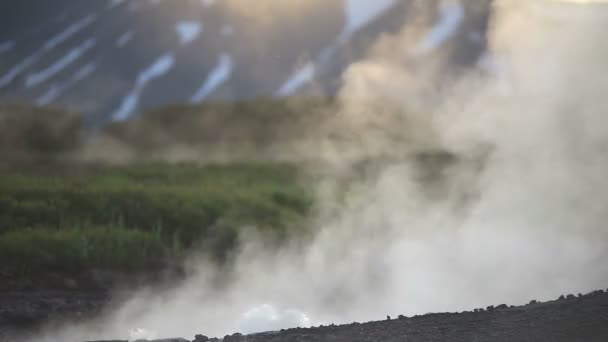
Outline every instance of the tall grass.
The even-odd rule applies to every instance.
[[[150,268],[158,266],[168,257],[172,256],[171,251],[163,242],[160,236],[154,233],[116,227],[89,227],[54,229],[37,228],[12,231],[4,234],[0,238],[0,258],[4,270],[18,276],[26,276],[48,271],[73,274],[91,268],[99,268],[123,271]]]
[[[86,168],[72,165],[69,170],[40,168],[26,170],[4,171],[0,176],[0,270],[12,274],[33,274],[40,271],[79,272],[90,268],[129,269],[142,269],[149,268],[203,245],[216,256],[222,257],[234,249],[240,229],[251,226],[270,236],[280,237],[302,229],[311,204],[311,197],[303,184],[295,167],[284,164],[229,164],[225,165],[165,164],[146,164],[120,167],[99,166]]]

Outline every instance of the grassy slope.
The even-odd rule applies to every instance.
[[[154,268],[173,258],[179,258],[184,252],[203,247],[220,259],[235,246],[237,235],[240,230],[254,228],[279,239],[290,229],[295,230],[301,227],[311,204],[310,196],[299,181],[297,169],[286,164],[238,164],[198,166],[193,164],[147,164],[116,167],[100,166],[87,168],[82,165],[32,168],[28,171],[3,171],[0,176],[0,273],[12,277],[31,277],[44,272],[75,274],[89,269],[138,270]]]
[[[202,250],[223,261],[235,247],[238,234],[246,229],[256,229],[279,241],[290,232],[301,232],[311,204],[311,197],[302,183],[296,166],[268,161],[277,159],[275,148],[287,146],[319,128],[332,101],[321,99],[294,99],[284,100],[258,99],[238,103],[211,103],[198,106],[173,106],[142,114],[136,120],[111,124],[95,134],[87,130],[78,114],[58,109],[32,107],[25,105],[0,105],[0,289],[4,279],[35,279],[44,273],[78,274],[91,269],[104,269],[125,271],[154,270],[181,257],[188,251]],[[123,150],[130,151],[131,155],[118,166],[102,166],[84,162],[82,156],[102,152],[112,157]],[[150,161],[171,160],[174,146],[198,151],[192,160],[203,161],[207,165],[155,163]],[[94,138],[100,133],[121,144],[119,151],[105,145],[105,139],[97,146]],[[210,165],[214,152],[235,163]]]

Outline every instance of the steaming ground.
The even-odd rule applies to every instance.
[[[446,81],[440,55],[421,56],[397,49],[414,38],[411,29],[381,40],[366,61],[351,66],[344,76],[340,111],[334,122],[344,138],[339,145],[326,141],[314,147],[337,168],[332,173],[339,181],[353,160],[366,159],[372,168],[350,188],[342,202],[332,179],[321,182],[315,239],[274,251],[252,237],[243,237],[244,244],[231,271],[219,271],[195,257],[189,265],[196,275],[167,292],[143,291],[96,322],[67,328],[47,334],[47,340],[124,337],[134,326],[155,331],[157,336],[191,336],[196,333],[219,336],[239,330],[251,332],[289,326],[371,320],[393,315],[469,309],[503,302],[516,303],[554,298],[561,294],[605,288],[608,281],[608,230],[605,225],[608,218],[608,129],[608,64],[608,45],[603,34],[608,31],[608,9],[602,5],[578,5],[544,1],[498,0],[490,38],[492,56],[500,67],[493,73],[476,72]]]

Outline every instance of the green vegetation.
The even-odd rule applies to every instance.
[[[291,157],[295,147],[305,142],[326,127],[333,114],[337,112],[335,105],[331,100],[310,98],[270,99],[261,98],[252,100],[232,103],[224,102],[215,102],[198,105],[177,105],[146,112],[131,121],[114,122],[107,126],[98,140],[92,139],[86,147],[95,151],[106,150],[109,142],[123,153],[127,153],[129,160],[147,161],[154,160],[217,160],[260,161],[277,160],[286,155]]]
[[[12,105],[0,104],[0,162],[20,160],[31,158],[43,159],[56,158],[72,151],[79,146],[83,132],[82,121],[79,114],[59,109],[45,108],[37,108],[25,105]]]
[[[275,160],[277,146],[286,146],[310,137],[310,133],[318,131],[331,116],[336,113],[336,104],[332,99],[320,98],[299,98],[279,99],[259,98],[240,102],[211,102],[198,105],[173,105],[142,113],[132,120],[102,124],[103,119],[90,118],[83,120],[80,114],[56,108],[41,108],[22,104],[16,105],[0,104],[0,168],[3,163],[26,162],[33,160],[84,160],[124,161],[137,162],[176,160],[217,160],[260,161]],[[92,132],[85,122],[97,127],[103,126],[102,130]],[[120,159],[125,153],[129,158]],[[176,155],[185,154],[181,159]]]
[[[0,236],[0,254],[3,260],[2,265],[5,271],[18,276],[39,274],[48,271],[74,274],[91,267],[115,270],[138,270],[155,267],[162,263],[164,258],[170,256],[170,251],[165,245],[158,234],[118,227],[107,228],[97,227],[82,227],[59,229],[37,228],[9,232]]]
[[[227,261],[238,245],[238,237],[251,230],[278,244],[289,235],[303,233],[312,202],[311,195],[296,166],[273,161],[291,159],[293,147],[306,140],[325,123],[333,103],[332,99],[292,98],[283,100],[261,99],[232,103],[217,102],[190,106],[172,106],[144,113],[131,121],[109,123],[97,132],[89,130],[79,114],[59,109],[34,107],[26,105],[0,105],[0,289],[5,280],[26,279],[31,283],[46,273],[69,277],[91,270],[134,272],[155,271],[168,265],[173,265],[190,252],[204,252],[219,262]],[[87,118],[88,122],[95,122],[96,118]]]
[[[0,173],[0,274],[29,277],[44,272],[75,274],[88,269],[143,270],[157,267],[190,251],[203,250],[222,261],[237,244],[238,233],[252,228],[279,242],[290,231],[301,231],[311,205],[311,197],[303,184],[295,167],[287,164],[263,164],[259,163],[215,165],[171,164],[156,163],[124,166],[49,165],[17,170],[5,170]]]

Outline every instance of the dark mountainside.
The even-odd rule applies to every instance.
[[[430,30],[433,26],[440,27],[449,16],[437,0],[420,2],[410,1],[380,1],[372,6],[365,0],[328,0],[301,1],[297,10],[292,9],[293,3],[270,6],[266,3],[244,10],[238,0],[224,1],[202,1],[198,0],[166,1],[112,0],[100,1],[59,0],[51,2],[25,0],[0,3],[0,102],[24,101],[42,106],[48,105],[61,106],[84,114],[89,123],[97,123],[125,119],[143,111],[175,103],[197,103],[207,100],[241,100],[264,96],[283,96],[300,94],[332,96],[339,88],[342,73],[351,63],[363,58],[375,41],[384,34],[397,32],[409,22],[425,15]],[[435,49],[449,55],[449,68],[453,70],[476,63],[485,49],[485,34],[490,11],[489,1],[465,1],[452,11],[464,11],[464,18]]]
[[[582,296],[567,295],[555,301],[540,303],[532,300],[528,305],[520,306],[497,305],[462,313],[440,313],[409,317],[402,316],[375,322],[324,326],[312,328],[300,328],[243,336],[239,333],[222,338],[226,342],[299,342],[308,341],[312,342],[333,341],[340,342],[413,341],[417,342],[434,341],[466,342],[475,341],[499,341],[512,342],[516,341],[591,342],[608,341],[608,293],[601,290]],[[203,335],[199,335],[192,341],[197,342],[218,341],[217,337],[210,339]],[[185,339],[164,339],[157,342],[185,342]]]

